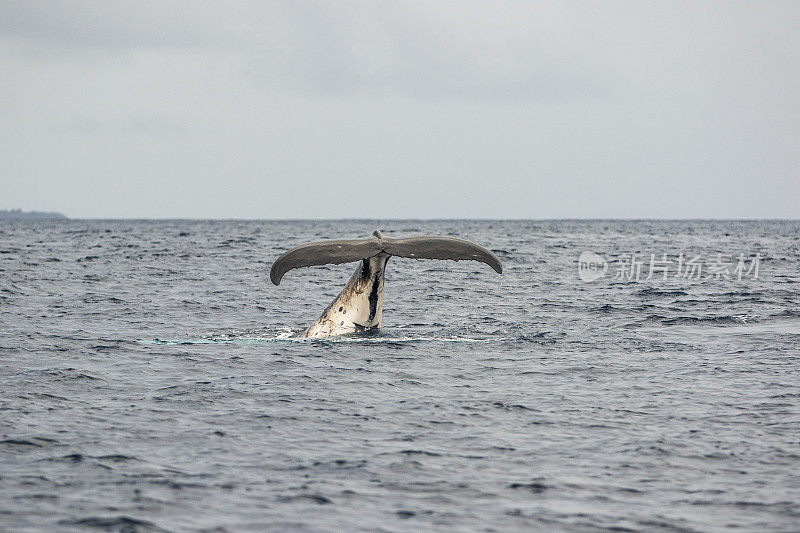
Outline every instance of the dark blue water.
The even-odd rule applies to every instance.
[[[716,531],[725,529],[797,531],[800,519],[800,222],[488,221],[71,221],[0,223],[0,529],[18,531],[90,529],[115,531],[414,530]],[[462,237],[493,249],[506,267],[502,277],[483,264],[392,259],[387,270],[383,328],[379,334],[324,340],[295,339],[336,295],[355,265],[308,268],[288,272],[279,288],[268,283],[271,262],[289,247],[322,238],[367,236],[378,227],[388,236],[435,234]],[[730,261],[729,278],[646,277],[651,254],[674,260],[682,253],[710,263],[719,255]],[[591,250],[609,261],[606,276],[589,283],[578,278],[578,256]],[[628,253],[646,260],[640,280],[615,278]],[[759,272],[737,278],[734,269],[741,253],[750,267],[758,253]]]

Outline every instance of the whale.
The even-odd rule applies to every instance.
[[[392,256],[415,259],[452,260],[471,260],[488,264],[498,275],[503,273],[502,263],[490,250],[468,241],[452,237],[426,236],[399,238],[384,237],[379,230],[375,230],[370,237],[363,239],[346,239],[319,241],[294,247],[277,258],[270,269],[270,279],[274,285],[279,285],[284,275],[294,268],[358,262],[356,269],[340,293],[313,324],[308,327],[301,336],[307,338],[336,336],[373,330],[381,327],[385,272],[388,261]]]

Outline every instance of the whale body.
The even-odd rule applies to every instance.
[[[486,263],[498,273],[502,273],[502,266],[499,260],[491,251],[465,240],[436,236],[401,238],[384,238],[377,229],[369,239],[359,239],[322,241],[299,246],[284,253],[273,263],[270,273],[270,279],[275,285],[279,284],[284,274],[294,268],[327,264],[336,264],[359,261],[357,268],[338,296],[323,312],[317,321],[305,330],[302,337],[323,337],[362,332],[381,327],[385,271],[388,259],[392,256],[420,259],[474,260]]]

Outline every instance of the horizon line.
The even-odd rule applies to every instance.
[[[539,221],[543,222],[548,221],[736,221],[747,222],[770,221],[800,221],[800,218],[779,217],[775,218],[757,218],[753,217],[727,218],[705,217],[680,217],[674,218],[652,217],[554,217],[541,218],[531,217],[510,217],[506,218],[484,217],[384,217],[295,217],[273,218],[231,217],[216,217],[212,218],[194,217],[71,217],[58,212],[47,212],[47,214],[62,214],[66,219],[0,219],[7,220],[41,221],[45,220],[66,221],[259,221],[282,222],[325,221],[376,221],[380,220],[391,221]]]

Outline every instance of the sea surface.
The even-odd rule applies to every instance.
[[[800,221],[112,221],[2,221],[0,233],[0,530],[5,531],[615,531],[800,531]],[[480,262],[389,260],[381,331],[317,341],[297,338],[341,289],[356,265],[323,266],[290,271],[278,287],[268,282],[271,263],[288,248],[318,239],[366,237],[377,228],[386,236],[443,235],[465,238],[493,250],[505,267],[502,277]],[[580,278],[579,256],[588,250],[602,259],[585,272],[605,274],[590,282]],[[679,258],[702,269],[677,273]]]

